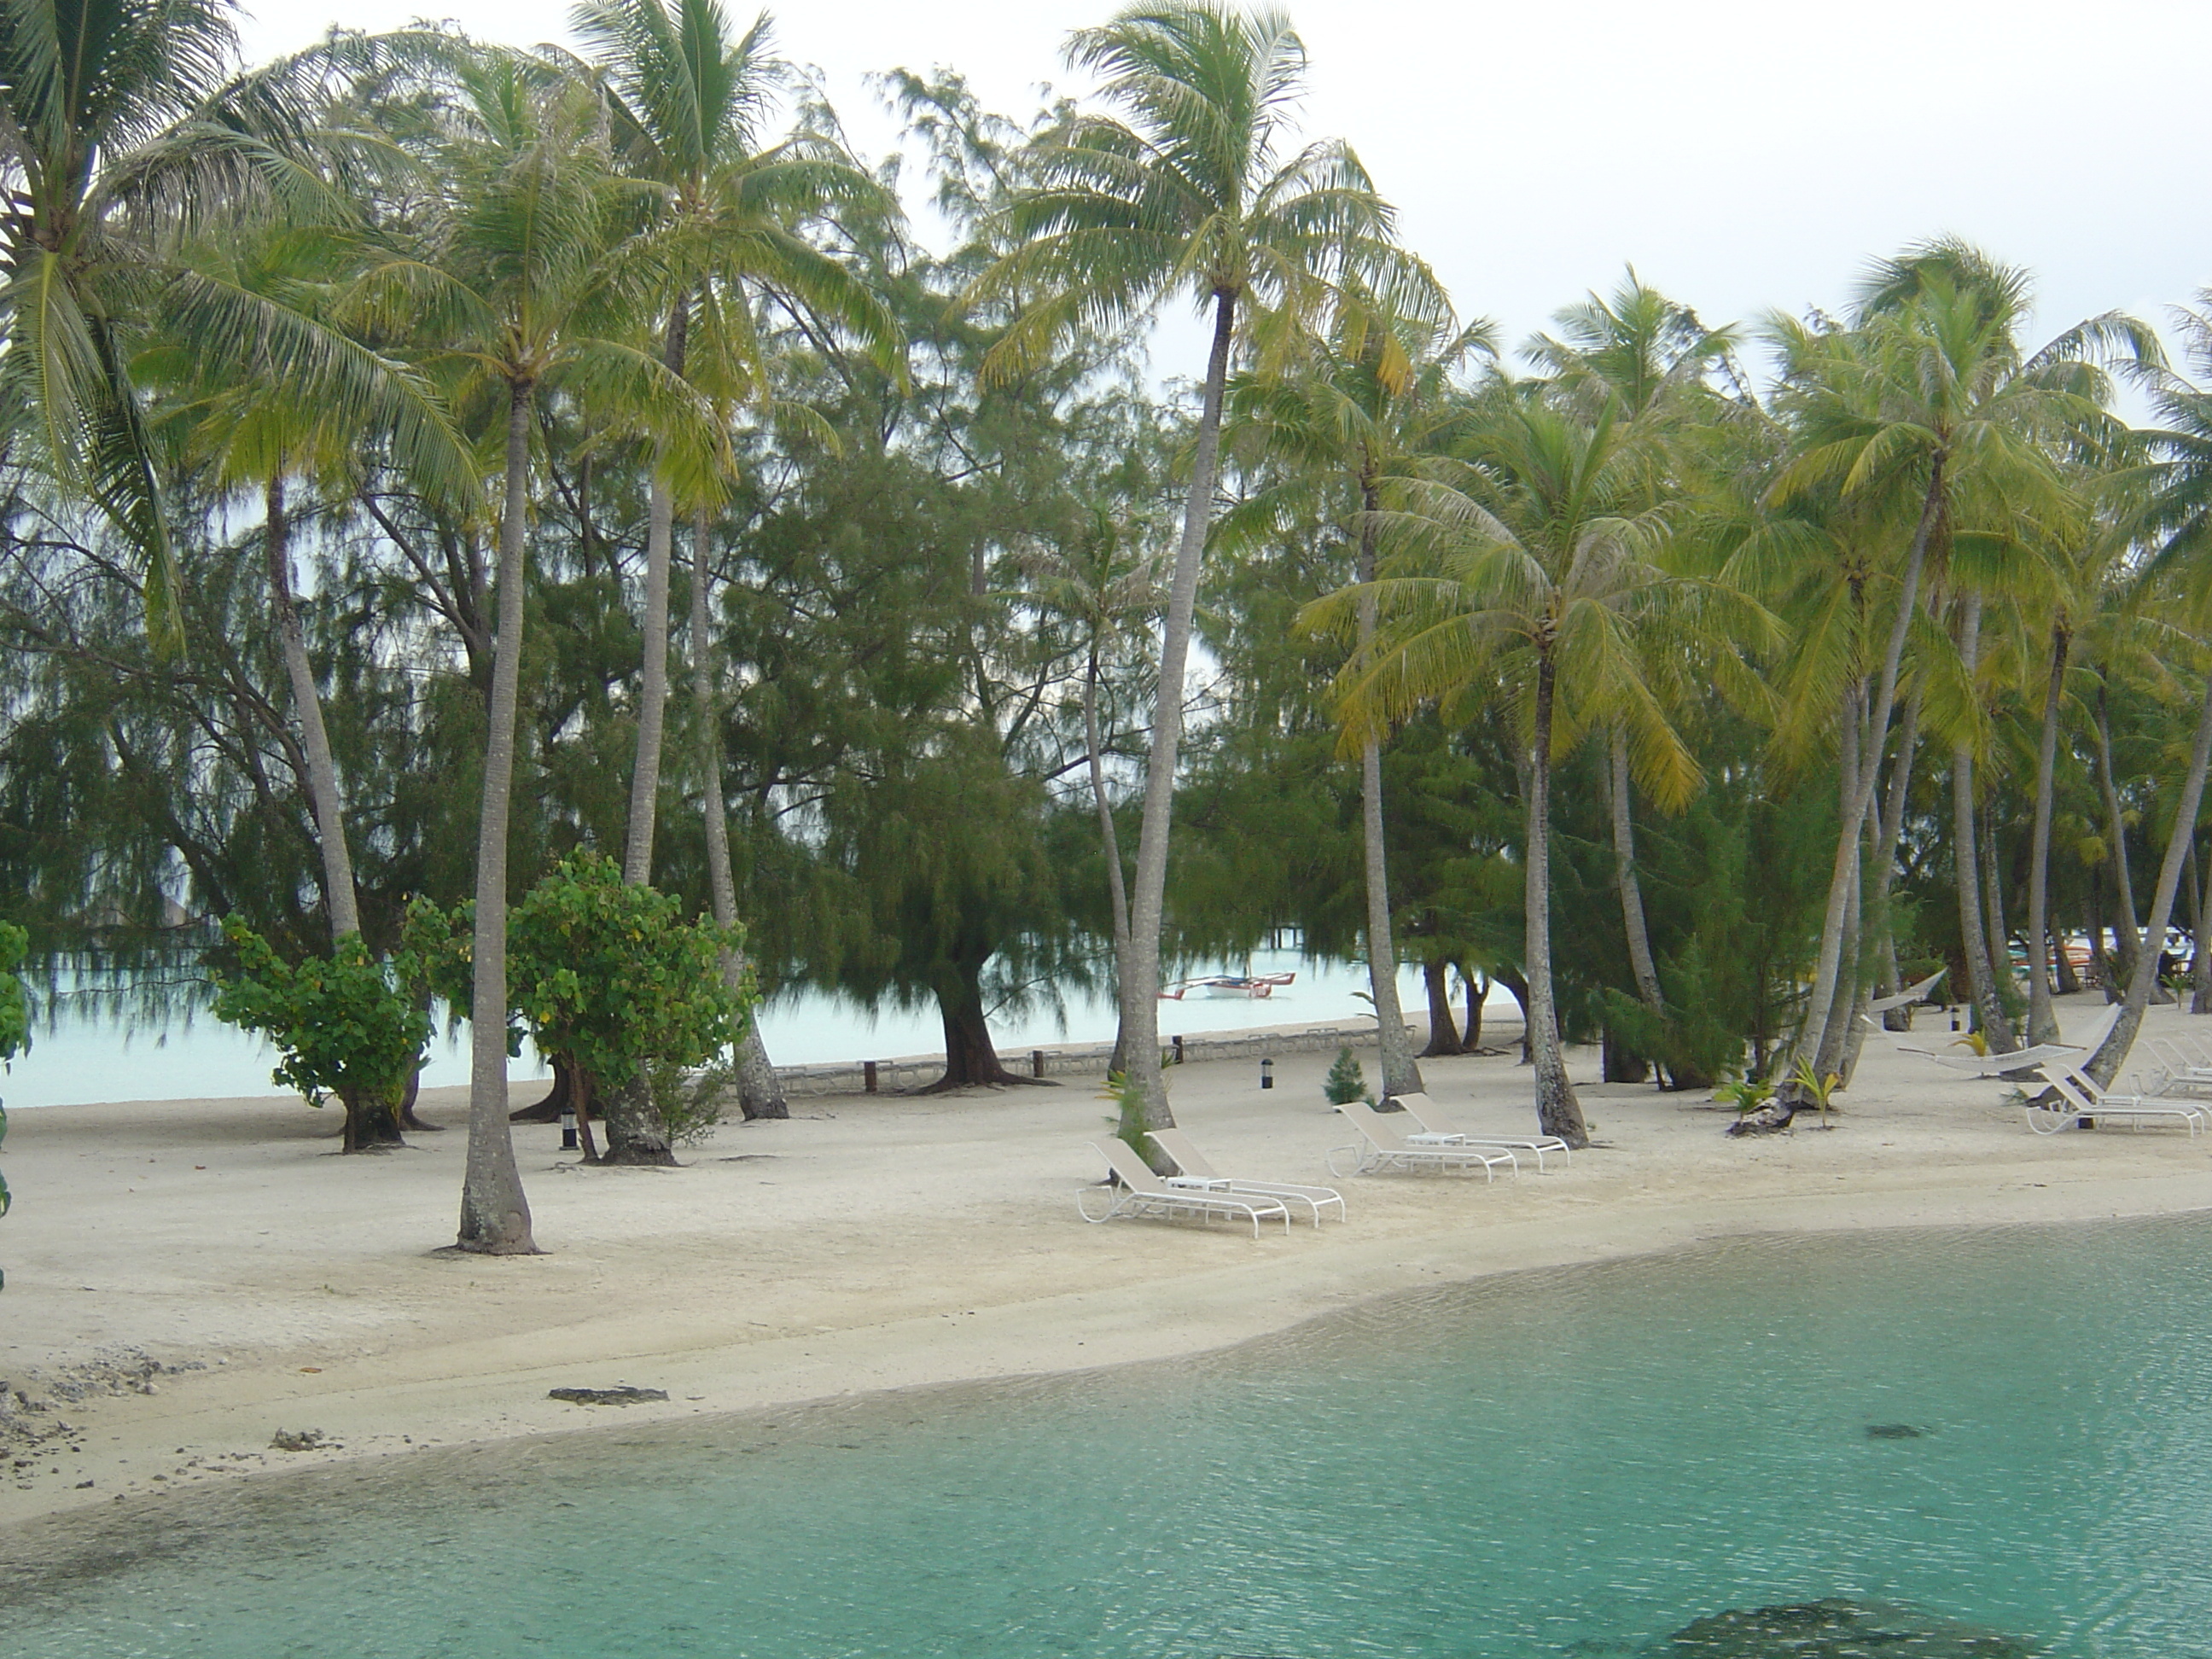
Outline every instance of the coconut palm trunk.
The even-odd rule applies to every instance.
[[[1885,994],[1901,988],[1901,976],[1897,969],[1895,929],[1889,901],[1895,875],[1897,848],[1900,842],[1916,760],[1921,714],[1920,697],[1917,690],[1907,697],[1900,720],[1896,756],[1893,761],[1876,840],[1871,856],[1871,889],[1865,910],[1873,926],[1880,930],[1884,973],[1882,989]],[[1864,1024],[1854,1024],[1854,1039],[1863,1038]],[[1909,1021],[1909,1011],[1893,1011]],[[1848,1053],[1855,1065],[1856,1044]],[[1910,1029],[1902,1024],[1891,1029]]]
[[[2029,978],[2028,1041],[2033,1044],[2057,1042],[2061,1036],[2053,1006],[2051,967],[2050,860],[2055,799],[2056,754],[2066,665],[2070,647],[2070,633],[2063,620],[2053,624],[2045,703],[2039,739],[2037,782],[2029,863],[2027,933]]]
[[[2106,815],[2110,863],[2118,897],[2118,914],[2112,919],[2120,975],[2130,976],[2144,937],[2136,926],[2135,900],[2124,813],[2118,792],[2112,757],[2106,681],[2100,671],[2095,711],[2097,778]]]
[[[325,905],[334,943],[360,931],[357,899],[335,764],[293,589],[289,524],[283,473],[274,471],[264,489],[264,549],[272,600],[285,667],[307,767],[307,786],[316,828],[323,872]]]
[[[1962,944],[1978,1024],[1991,1052],[2006,1053],[2020,1046],[2002,1002],[1992,971],[1978,863],[1974,792],[1974,763],[1971,738],[1963,738],[1954,744],[1951,777],[1954,876]],[[1960,629],[1960,650],[1963,677],[1971,691],[1978,668],[1981,601],[1978,593],[1970,591],[1964,597]]]
[[[1624,930],[1632,972],[1639,1000],[1656,1019],[1665,1021],[1665,1003],[1652,950],[1637,873],[1629,761],[1626,736],[1617,726],[1610,732],[1608,748],[1610,817],[1613,845],[1615,883],[1622,910]]]
[[[2180,884],[2181,864],[2193,851],[2193,831],[2202,803],[2209,762],[2212,762],[2212,679],[2208,679],[2195,737],[2190,768],[2183,784],[2152,904],[2148,937],[2163,939]],[[2140,949],[2125,997],[2112,1030],[2085,1068],[2101,1085],[2109,1085],[2129,1054],[2157,983],[2157,951]]]
[[[1559,1136],[1577,1150],[1588,1145],[1588,1133],[1574,1088],[1565,1067],[1556,1014],[1551,957],[1549,901],[1549,851],[1552,744],[1556,668],[1548,647],[1540,650],[1533,734],[1528,771],[1527,846],[1525,854],[1524,916],[1529,1052],[1535,1071],[1538,1119],[1540,1133]]]
[[[1929,481],[1909,549],[1897,607],[1885,653],[1869,730],[1869,752],[1860,758],[1858,787],[1842,818],[1808,1008],[1827,1011],[1834,1001],[1836,982],[1843,969],[1847,911],[1857,886],[1862,823],[1875,781],[1893,705],[1905,645],[1917,602],[1919,585],[1928,548],[1944,501],[1945,458],[1939,451],[1931,460]],[[1817,1054],[1826,1041],[1826,1018],[1808,1018],[1801,1029],[1796,1052],[1808,1058]]]
[[[2190,1011],[2192,1015],[2212,1013],[2212,949],[2207,949],[2212,943],[2212,894],[2207,891],[2207,884],[2199,878],[2197,862],[2193,848],[2189,868],[2192,921],[2191,1000]]]
[[[497,630],[479,826],[472,945],[471,1062],[469,1135],[457,1248],[468,1251],[496,1255],[536,1253],[528,1206],[517,1169],[508,1122],[507,1030],[507,849],[523,626],[529,445],[534,386],[519,378],[510,383],[497,581]]]
[[[2009,928],[2004,900],[2005,876],[1994,810],[1979,813],[1979,868],[1985,911],[1984,933],[1990,972],[2002,998],[2010,974]]]
[[[638,722],[623,860],[623,881],[641,886],[650,882],[668,694],[667,661],[670,631],[669,596],[672,557],[673,502],[671,487],[657,465],[649,488],[646,562],[646,585]],[[663,360],[672,375],[683,375],[687,353],[688,293],[674,307],[665,337]]]
[[[1370,988],[1378,1025],[1379,1058],[1385,1097],[1423,1092],[1425,1086],[1401,1006],[1388,876],[1380,742],[1370,734],[1362,744],[1360,762],[1363,843]],[[1376,624],[1376,605],[1372,589],[1376,563],[1375,516],[1381,502],[1371,481],[1363,486],[1364,513],[1358,539],[1357,576],[1363,586],[1358,616],[1358,640],[1363,652],[1372,643]]]
[[[698,740],[711,902],[717,926],[729,929],[737,924],[733,877],[722,781],[719,699],[714,693],[709,655],[710,517],[702,508],[694,514],[692,526],[693,577],[690,603],[692,691],[699,728]],[[736,1054],[740,1109],[746,1120],[788,1119],[788,1105],[755,1018],[750,1019]],[[742,981],[748,965],[741,951],[723,951],[720,965],[725,983],[734,990]]]
[[[1859,999],[1865,975],[1863,954],[1865,823],[1863,811],[1853,826],[1853,861],[1840,957],[1843,965],[1833,985],[1829,1003],[1821,1007],[1808,1006],[1807,1024],[1819,1025],[1822,1035],[1810,1058],[1814,1070],[1820,1076],[1840,1073],[1845,1067],[1850,1013]],[[1865,684],[1860,679],[1849,687],[1839,717],[1838,793],[1840,811],[1848,813],[1861,772],[1861,753],[1867,738]]]
[[[1182,696],[1198,583],[1213,506],[1224,394],[1236,323],[1237,295],[1224,291],[1214,296],[1214,323],[1188,489],[1162,635],[1152,731],[1131,905],[1129,969],[1121,983],[1118,1047],[1127,1059],[1127,1074],[1136,1086],[1127,1098],[1143,1121],[1122,1125],[1122,1138],[1136,1145],[1146,1130],[1174,1127],[1161,1064],[1158,1015],[1164,903],[1176,770],[1182,721]]]
[[[1088,775],[1099,824],[1111,913],[1112,943],[1117,990],[1130,973],[1130,930],[1128,902],[1117,830],[1105,779],[1097,702],[1100,667],[1097,643],[1095,638],[1087,659],[1083,697]],[[1127,1062],[1126,1049],[1117,1033],[1117,1044],[1109,1064],[1109,1075],[1125,1072]]]

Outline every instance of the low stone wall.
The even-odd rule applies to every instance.
[[[1329,1052],[1348,1046],[1356,1050],[1376,1048],[1378,1030],[1371,1019],[1352,1024],[1290,1026],[1188,1034],[1164,1039],[1162,1047],[1171,1063],[1244,1058],[1255,1064],[1261,1058],[1296,1053]],[[944,1074],[943,1054],[776,1068],[787,1096],[816,1096],[900,1092],[926,1086]],[[1094,1042],[1000,1052],[1006,1067],[1036,1076],[1089,1075],[1103,1081],[1113,1048],[1112,1042]],[[1425,1025],[1408,1024],[1415,1042],[1425,1041]]]

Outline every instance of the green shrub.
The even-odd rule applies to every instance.
[[[743,946],[743,929],[723,930],[707,919],[685,922],[680,900],[649,886],[626,884],[611,860],[586,850],[560,860],[509,913],[507,945],[508,1005],[543,1054],[562,1060],[577,1081],[585,1109],[608,1112],[611,1096],[646,1073],[643,1108],[659,1115],[664,1133],[696,1139],[714,1122],[704,1100],[684,1099],[683,1073],[713,1060],[746,1036],[757,995],[750,976],[734,992],[722,982],[720,955]],[[409,910],[408,942],[428,966],[431,988],[459,1010],[470,1006],[473,905],[465,901],[447,914],[420,899]],[[510,1027],[509,1052],[518,1052],[521,1033]],[[611,1142],[609,1155],[621,1162],[626,1148]]]
[[[418,1069],[429,1032],[429,1018],[410,992],[419,971],[404,954],[390,963],[376,961],[358,933],[340,939],[329,957],[310,957],[294,965],[279,957],[269,943],[235,916],[227,919],[222,932],[234,956],[234,967],[217,974],[216,1018],[267,1036],[283,1055],[271,1080],[301,1092],[317,1109],[334,1095],[345,1108],[344,1151],[351,1152],[403,1144],[397,1115],[408,1083]]]
[[[1332,1103],[1340,1105],[1363,1099],[1371,1100],[1364,1079],[1363,1068],[1349,1046],[1341,1048],[1325,1078],[1323,1086],[1325,1096]]]

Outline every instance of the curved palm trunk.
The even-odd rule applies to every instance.
[[[2181,862],[2192,854],[2193,832],[2202,802],[2209,762],[2212,762],[2212,678],[2208,680],[2195,738],[2190,769],[2184,781],[2153,902],[2148,936],[2163,939],[2179,886]],[[2130,1052],[2156,984],[2157,952],[2141,949],[2120,1012],[2112,1029],[2085,1068],[2103,1085],[2110,1084]]]
[[[668,694],[667,657],[670,631],[669,594],[672,555],[673,501],[671,489],[656,463],[649,489],[646,563],[646,594],[638,727],[625,841],[623,878],[628,884],[642,885],[650,882]],[[687,353],[688,294],[674,308],[665,339],[664,362],[672,374],[682,375]]]
[[[712,910],[718,926],[726,929],[737,925],[733,879],[722,784],[719,700],[714,694],[709,658],[710,515],[702,508],[694,514],[692,527],[693,576],[690,609],[692,691],[699,730],[700,763]],[[746,1034],[737,1047],[737,1064],[740,1110],[745,1120],[788,1119],[788,1105],[754,1018],[748,1020]],[[742,982],[748,965],[741,950],[722,952],[720,968],[725,984],[734,991]]]
[[[1909,551],[1869,728],[1871,738],[1860,762],[1858,786],[1840,827],[1808,1008],[1826,1011],[1834,1003],[1836,982],[1842,968],[1846,910],[1857,883],[1862,821],[1873,791],[1894,701],[1903,650],[1918,598],[1919,583],[1929,544],[1944,497],[1945,462],[1940,453],[1932,463],[1930,478]],[[1808,1018],[1800,1030],[1796,1052],[1808,1056],[1817,1054],[1826,1039],[1826,1019]]]
[[[2004,1054],[2020,1047],[1993,977],[1978,866],[1972,744],[1963,740],[1954,745],[1952,775],[1954,876],[1963,947],[1978,1024],[1992,1051]],[[1966,682],[1971,690],[1978,667],[1981,601],[1978,594],[1969,591],[1965,599],[1960,626],[1960,657]]]
[[[525,380],[510,386],[498,576],[498,617],[477,860],[472,946],[471,1062],[469,1137],[457,1248],[489,1254],[536,1254],[529,1209],[515,1162],[507,1115],[506,1049],[507,849],[523,624],[528,448],[533,388]]]
[[[1095,638],[1087,659],[1083,699],[1089,778],[1100,827],[1111,911],[1112,940],[1117,989],[1128,978],[1130,937],[1129,911],[1117,831],[1105,778],[1097,715],[1098,654]],[[1128,1057],[1117,1030],[1117,1042],[1109,1065],[1109,1076],[1125,1073]]]
[[[308,775],[305,781],[315,821],[323,872],[325,904],[334,942],[359,931],[357,899],[335,765],[292,587],[289,520],[283,476],[270,477],[264,490],[264,545],[271,594],[291,696],[301,726]]]
[[[2100,670],[2094,723],[2098,781],[2106,812],[2110,858],[2119,902],[2118,914],[2113,920],[2119,970],[2123,977],[2131,975],[2136,959],[2142,947],[2143,935],[2137,928],[2124,814],[2117,791],[2107,708],[2106,684]]]
[[[2002,996],[2010,975],[2008,922],[2005,904],[2005,875],[1994,809],[1980,813],[1980,872],[1985,904],[1985,934],[1989,969]]]
[[[1864,911],[1872,926],[1880,929],[1883,965],[1882,989],[1885,994],[1902,988],[1896,961],[1894,920],[1889,900],[1896,871],[1896,851],[1900,841],[1915,763],[1921,714],[1920,695],[1917,690],[1907,697],[1899,725],[1899,740],[1891,771],[1875,848],[1872,852],[1871,889]],[[1867,1026],[1855,1019],[1846,1053],[1846,1077],[1853,1073]],[[1899,1023],[1887,1029],[1909,1030],[1910,1011],[1894,1010],[1884,1019],[1898,1018]]]
[[[2205,1012],[2199,1005],[2204,1000],[2209,988],[2212,990],[2212,964],[2207,962],[2203,948],[2206,933],[2207,915],[2198,875],[2198,863],[2193,842],[2184,867],[2184,884],[2182,896],[2191,937],[2190,981],[2192,988],[2191,1014]]]
[[[1629,760],[1625,736],[1616,726],[1609,736],[1609,805],[1614,855],[1615,877],[1631,968],[1639,999],[1656,1018],[1663,1022],[1668,1016],[1650,943],[1636,866]],[[1711,1081],[1680,1076],[1671,1064],[1666,1068],[1674,1087],[1709,1086]]]
[[[1565,1068],[1556,1017],[1551,960],[1549,920],[1549,806],[1552,733],[1556,668],[1547,649],[1540,659],[1528,778],[1524,895],[1529,1053],[1535,1069],[1537,1114],[1540,1133],[1559,1136],[1577,1150],[1588,1145],[1588,1133],[1573,1085]]]
[[[1853,825],[1855,859],[1845,911],[1845,929],[1840,950],[1840,967],[1828,1006],[1818,1012],[1808,1004],[1807,1022],[1818,1024],[1822,1035],[1811,1056],[1814,1070],[1821,1076],[1842,1073],[1846,1058],[1850,1015],[1861,995],[1864,979],[1864,866],[1866,824],[1863,814]],[[1855,682],[1847,691],[1839,720],[1838,811],[1848,813],[1861,771],[1862,753],[1868,738],[1866,689],[1863,680]],[[1793,1088],[1788,1097],[1792,1108],[1804,1104]]]
[[[2027,929],[2029,976],[2028,1040],[2032,1045],[2057,1042],[2061,1036],[2052,1002],[2050,951],[2050,859],[2054,809],[2056,751],[2070,634],[2063,620],[2054,623],[2045,703],[2039,740],[2036,795],[2030,852]]]
[[[1367,943],[1370,992],[1378,1024],[1379,1059],[1385,1098],[1425,1091],[1399,1000],[1397,956],[1393,933],[1388,875],[1379,742],[1370,738],[1361,748],[1361,796]],[[1357,574],[1362,585],[1371,585],[1376,574],[1376,540],[1372,515],[1380,506],[1376,489],[1370,484],[1362,489],[1365,514],[1359,531]],[[1370,642],[1376,629],[1376,606],[1370,587],[1363,586],[1358,613],[1358,643],[1364,650]]]
[[[1119,1048],[1128,1059],[1127,1075],[1137,1086],[1129,1099],[1142,1121],[1122,1123],[1121,1137],[1133,1145],[1141,1145],[1143,1131],[1174,1126],[1161,1066],[1158,1014],[1164,901],[1176,770],[1182,726],[1183,684],[1204,548],[1209,528],[1216,481],[1224,391],[1235,327],[1236,296],[1226,293],[1216,295],[1214,327],[1184,515],[1162,637],[1152,732],[1131,905],[1129,969],[1121,987]]]

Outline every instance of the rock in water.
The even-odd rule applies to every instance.
[[[612,1388],[556,1388],[549,1391],[549,1398],[574,1404],[623,1406],[643,1401],[666,1401],[669,1397],[665,1390],[644,1389],[624,1385]]]
[[[1910,1424],[1868,1424],[1865,1432],[1868,1437],[1873,1439],[1899,1440],[1923,1437],[1927,1431]]]
[[[2033,1649],[2020,1640],[1916,1609],[1829,1598],[1812,1602],[1731,1610],[1699,1619],[1679,1631],[1652,1651],[1652,1659],[2033,1659]]]

